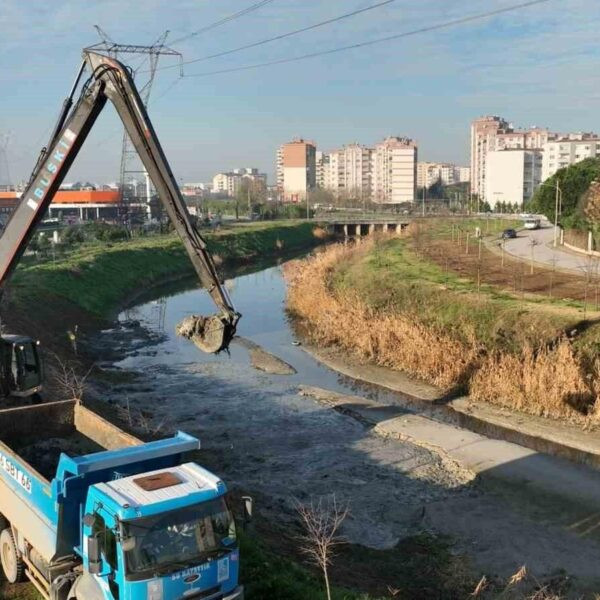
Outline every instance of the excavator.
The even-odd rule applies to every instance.
[[[185,248],[203,287],[208,291],[218,309],[217,314],[210,316],[192,315],[183,320],[178,327],[178,333],[191,340],[204,352],[215,353],[226,350],[235,334],[240,315],[235,309],[227,292],[220,279],[206,243],[192,221],[180,191],[136,87],[130,69],[116,59],[85,48],[82,62],[69,94],[63,103],[59,117],[48,142],[41,152],[26,189],[22,193],[20,202],[11,215],[0,237],[0,295],[45,213],[107,101],[112,102],[156,190],[157,194]],[[0,338],[0,391],[3,396],[27,397],[39,393],[42,387],[42,366],[38,350],[38,342],[26,336],[3,334]],[[82,81],[79,97],[74,98]]]

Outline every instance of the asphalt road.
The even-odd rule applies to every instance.
[[[585,273],[588,265],[588,260],[586,256],[573,253],[552,246],[554,233],[552,225],[546,223],[538,230],[519,230],[517,239],[509,239],[505,241],[505,251],[510,254],[523,259],[531,260],[532,252],[532,242],[534,243],[533,252],[534,261],[558,268],[576,271],[580,274]]]

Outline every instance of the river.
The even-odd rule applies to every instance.
[[[345,393],[357,393],[354,383],[321,365],[297,345],[285,312],[285,285],[280,265],[239,276],[226,282],[235,306],[243,315],[237,332],[292,365],[298,373],[290,376],[270,375],[252,368],[246,348],[233,343],[230,354],[208,355],[175,334],[175,325],[185,316],[192,313],[207,314],[214,310],[209,297],[202,289],[164,290],[160,297],[140,303],[118,315],[125,328],[103,331],[103,345],[126,345],[123,358],[113,363],[114,368],[138,373],[138,378],[103,390],[107,399],[141,418],[143,427],[158,428],[167,433],[179,428],[200,436],[208,465],[231,486],[237,486],[260,497],[257,509],[279,521],[295,519],[294,501],[307,501],[310,497],[333,493],[350,504],[351,514],[344,526],[344,533],[350,540],[378,548],[389,548],[418,525],[425,504],[464,491],[465,475],[447,471],[438,456],[412,444],[389,441],[372,434],[359,423],[298,394],[298,385],[307,384]],[[146,335],[122,338],[132,321],[138,321]]]
[[[286,288],[280,265],[249,274],[242,274],[226,282],[236,307],[243,315],[237,332],[292,365],[298,373],[285,376],[266,374],[251,367],[247,349],[234,343],[230,354],[204,355],[190,342],[175,335],[175,326],[184,316],[194,313],[207,314],[213,311],[212,302],[203,290],[176,285],[150,292],[148,298],[118,315],[121,326],[102,332],[95,341],[104,369],[119,375],[96,389],[133,427],[166,435],[180,429],[198,436],[202,442],[202,463],[222,477],[229,486],[254,495],[261,518],[285,529],[298,521],[294,502],[307,502],[313,497],[332,493],[351,509],[341,531],[350,542],[380,549],[391,549],[406,535],[427,529],[449,534],[457,540],[457,550],[466,553],[477,568],[507,575],[525,563],[541,574],[560,567],[587,577],[596,568],[593,561],[580,561],[583,546],[590,543],[589,556],[598,555],[598,546],[552,527],[541,527],[523,508],[523,502],[480,487],[465,470],[444,460],[434,451],[406,442],[381,437],[359,422],[298,393],[298,385],[307,384],[347,394],[369,395],[374,399],[403,402],[392,394],[363,387],[319,364],[295,342],[284,308]]]

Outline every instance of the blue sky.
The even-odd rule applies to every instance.
[[[558,0],[484,20],[356,50],[293,63],[218,75],[201,75],[208,72],[308,53],[384,36],[514,4],[517,0],[396,0],[387,6],[304,34],[220,58],[185,66],[185,77],[176,83],[178,68],[165,68],[157,74],[149,111],[177,178],[187,181],[207,181],[216,171],[255,165],[273,175],[276,146],[296,135],[316,140],[319,149],[327,150],[354,141],[371,144],[387,135],[406,135],[418,140],[420,159],[468,162],[469,121],[482,114],[500,114],[520,126],[538,125],[561,131],[600,130],[600,50],[596,40],[600,25],[600,0]],[[117,42],[148,44],[169,28],[172,41],[252,4],[254,0],[66,0],[53,4],[36,0],[1,0],[0,9],[0,134],[10,133],[8,149],[11,178],[15,182],[27,176],[47,136],[79,64],[81,48],[98,41],[93,25],[98,23]],[[376,0],[275,0],[259,10],[174,46],[187,60],[239,46],[373,4]],[[121,141],[120,126],[108,105],[69,175],[68,180],[115,181],[118,177]],[[163,60],[161,66],[172,66],[174,61]]]

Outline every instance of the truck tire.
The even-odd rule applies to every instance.
[[[0,534],[0,561],[4,575],[9,583],[15,583],[22,581],[24,573],[24,564],[17,549],[11,528],[4,528]]]

